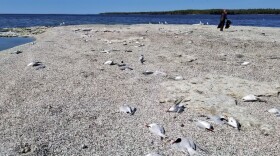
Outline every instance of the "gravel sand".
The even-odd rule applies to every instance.
[[[139,156],[154,152],[167,156],[176,156],[187,155],[182,152],[172,149],[168,140],[161,141],[160,137],[153,135],[144,124],[157,123],[163,126],[169,139],[174,140],[178,137],[190,137],[200,146],[209,153],[198,151],[198,155],[211,155],[215,156],[240,155],[272,156],[280,155],[280,118],[266,111],[270,108],[280,107],[280,100],[278,96],[262,97],[267,102],[250,102],[246,103],[236,98],[237,104],[241,107],[248,108],[250,115],[257,116],[268,125],[273,125],[273,131],[264,134],[259,125],[242,126],[240,131],[226,125],[214,125],[214,133],[198,128],[190,119],[198,119],[205,120],[204,114],[192,108],[186,99],[186,110],[179,114],[165,112],[174,102],[171,97],[165,101],[169,94],[163,84],[167,82],[176,82],[172,78],[179,76],[178,82],[188,84],[191,80],[205,78],[206,75],[226,76],[249,80],[260,84],[269,83],[279,91],[280,59],[279,51],[280,47],[280,28],[234,27],[221,32],[214,26],[168,25],[82,25],[80,26],[68,26],[48,28],[45,33],[34,35],[36,40],[35,44],[30,43],[0,52],[0,155],[52,155]],[[119,112],[119,106],[127,105],[137,108],[136,112],[132,115]],[[121,70],[118,65],[104,65],[109,59],[118,64],[122,61],[131,69]],[[33,61],[39,61],[43,64],[37,66],[26,66]],[[157,71],[158,74],[144,75],[143,71]],[[143,64],[138,60],[142,53],[145,59]],[[23,51],[19,54],[10,54],[17,50]],[[240,65],[245,61],[250,63],[246,65]]]

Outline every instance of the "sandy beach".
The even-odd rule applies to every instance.
[[[197,155],[227,156],[236,155],[276,156],[280,154],[280,117],[267,111],[272,108],[280,108],[279,94],[280,90],[280,28],[250,27],[233,26],[221,33],[215,26],[201,25],[172,25],[148,24],[146,25],[82,25],[45,28],[43,33],[30,35],[36,38],[35,42],[19,46],[0,52],[0,155],[61,155],[116,156],[142,156],[151,153],[158,153],[163,156],[181,156],[186,154],[171,147],[170,140],[175,140],[179,137],[191,137],[195,143],[207,151],[197,150]],[[241,125],[241,131],[227,125],[217,125],[205,117],[210,115],[222,115],[235,118]],[[157,123],[164,127],[168,139],[163,141],[157,136],[151,133],[144,124]],[[192,119],[206,120],[214,126],[213,132],[198,128]],[[171,113],[165,112],[178,100],[187,108],[181,113]],[[119,112],[119,107],[127,104],[137,109],[134,116]],[[253,102],[244,102],[242,98],[250,94],[256,95],[260,100]],[[42,68],[27,66],[31,61],[38,61],[42,62]],[[144,54],[145,61],[142,65],[138,58]],[[118,64],[108,65],[103,63],[110,60]],[[148,76],[142,73],[146,71],[154,72]],[[127,66],[118,67],[122,60]],[[10,54],[17,50],[23,51],[19,54]]]

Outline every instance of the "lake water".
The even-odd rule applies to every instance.
[[[37,26],[58,26],[62,23],[65,23],[65,25],[70,25],[93,24],[124,24],[128,25],[133,24],[146,24],[150,23],[157,24],[160,22],[166,22],[170,24],[196,24],[200,22],[207,23],[210,25],[217,25],[219,22],[220,15],[119,15],[115,14],[109,15],[47,15],[13,14],[0,14],[0,28],[26,27]],[[243,26],[271,27],[280,27],[280,15],[228,15],[228,17],[232,22],[232,26],[236,25]],[[29,38],[0,38],[0,50],[6,49],[15,46],[26,43],[33,40]]]
[[[207,23],[207,22],[211,25],[217,25],[219,22],[220,15],[118,15],[114,14],[110,15],[41,15],[15,14],[11,15],[7,14],[0,14],[0,28],[13,27],[19,27],[42,26],[57,26],[61,23],[65,22],[65,25],[93,24],[145,24],[152,23],[156,24],[160,22],[166,22],[170,24],[195,24],[200,22]],[[280,27],[280,15],[228,15],[228,18],[232,21],[232,25],[248,26],[267,27]]]
[[[32,38],[15,37],[0,37],[0,51],[11,48],[15,46],[16,46],[27,43],[34,41],[34,39]]]

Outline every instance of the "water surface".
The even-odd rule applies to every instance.
[[[0,53],[3,50],[7,49],[20,45],[25,44],[31,42],[35,40],[34,38],[30,38],[18,37],[0,37]]]
[[[150,23],[157,24],[160,22],[166,22],[170,24],[195,24],[200,22],[207,23],[207,22],[211,25],[217,25],[220,19],[220,15],[158,15],[146,15],[148,14],[140,15],[135,14],[125,15],[112,14],[104,15],[59,15],[37,14],[0,14],[0,28],[24,27],[39,26],[58,26],[63,23],[66,25],[98,24],[146,24]],[[228,18],[232,21],[232,25],[248,26],[267,27],[280,27],[280,15],[228,15]]]

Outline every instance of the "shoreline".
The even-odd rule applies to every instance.
[[[33,155],[45,153],[52,155],[143,155],[154,152],[164,155],[184,156],[184,153],[171,148],[170,143],[165,143],[152,133],[143,125],[157,122],[165,128],[167,136],[173,140],[179,137],[192,137],[196,143],[209,152],[196,151],[201,155],[279,155],[280,123],[278,117],[267,111],[272,108],[279,108],[280,76],[280,59],[279,55],[280,43],[280,28],[233,26],[228,30],[221,32],[213,26],[143,24],[131,25],[90,25],[59,26],[46,29],[44,33],[33,34],[36,39],[35,44],[26,44],[6,50],[0,54],[0,123],[0,140],[1,144],[0,153],[4,155],[17,155],[22,154]],[[241,125],[240,131],[229,126],[213,124],[214,132],[199,129],[192,120],[197,119],[209,122],[206,115],[224,115],[233,117],[239,121]],[[166,112],[178,99],[187,108],[180,114]],[[126,104],[138,108],[133,116],[119,112],[119,107]],[[263,101],[245,102],[241,99],[248,94],[253,94],[259,97]],[[27,65],[33,61],[39,61],[42,65],[33,67]],[[141,65],[139,58],[142,53],[145,58],[145,62]],[[115,61],[116,65],[109,65],[103,64],[109,60]],[[9,54],[15,50],[22,50],[21,54]],[[149,75],[143,75],[145,71],[155,72]],[[122,68],[121,61],[129,68]]]

